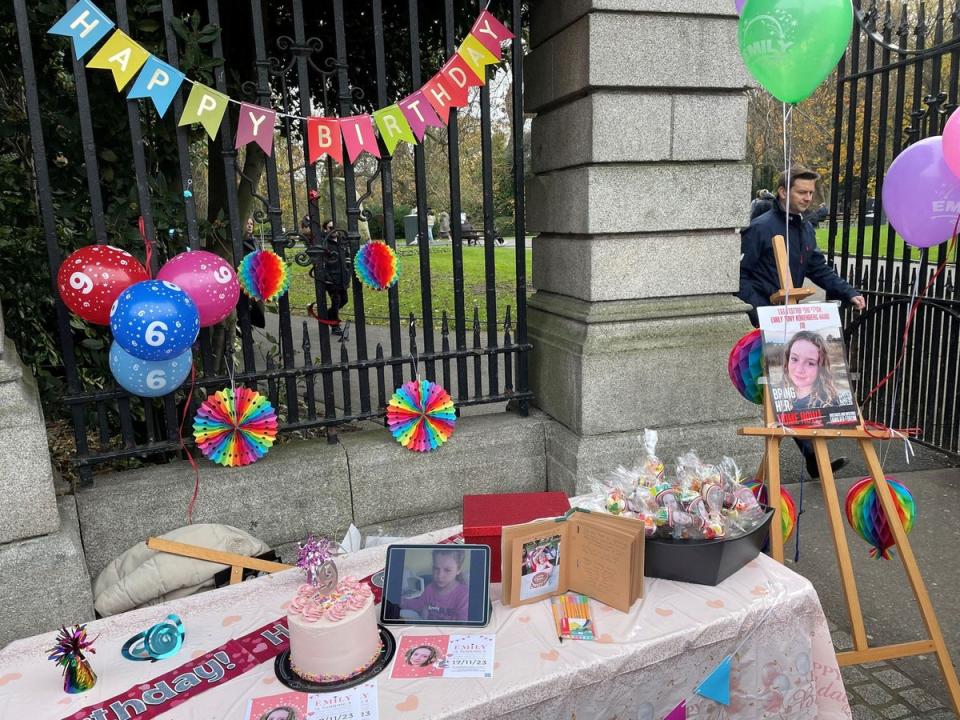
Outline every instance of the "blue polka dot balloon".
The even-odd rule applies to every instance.
[[[144,360],[167,360],[180,356],[194,344],[199,332],[199,314],[196,305],[186,292],[172,282],[157,280],[147,280],[132,285],[117,298],[110,312],[110,325],[115,339],[121,348],[131,355]]]
[[[181,355],[168,360],[151,361],[138,358],[128,353],[115,342],[112,344],[109,356],[110,368],[118,384],[132,394],[143,397],[159,397],[171,393],[183,383],[190,371],[192,364],[192,350],[188,349]]]

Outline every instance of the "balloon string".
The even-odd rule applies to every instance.
[[[192,455],[187,449],[184,441],[183,430],[186,419],[189,413],[195,387],[196,375],[196,370],[195,365],[191,360],[191,374],[190,387],[185,401],[178,434],[180,447],[194,471],[195,481],[195,485],[191,499],[188,504],[188,524],[192,524],[193,520],[193,514],[199,491],[200,478],[198,465]]]
[[[139,233],[145,249],[145,264],[148,275],[149,278],[153,279],[152,258],[152,243],[147,237],[144,217],[141,215],[138,220],[138,225]]]

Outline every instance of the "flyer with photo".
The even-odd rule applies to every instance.
[[[379,720],[379,710],[376,681],[369,681],[360,685],[339,692],[306,694],[301,692],[290,692],[251,699],[248,704],[245,720]]]
[[[401,636],[391,675],[392,678],[491,678],[493,673],[495,640],[493,635],[432,635],[428,636]]]
[[[526,600],[541,596],[547,596],[558,592],[560,575],[560,552],[561,538],[558,534],[547,538],[535,539],[524,544],[522,550],[523,554],[521,567],[520,588],[520,600]]]
[[[812,303],[796,305],[763,307],[758,308],[766,372],[775,414],[781,425],[808,428],[818,428],[856,425],[859,420],[846,363],[842,328],[837,306],[831,303]]]

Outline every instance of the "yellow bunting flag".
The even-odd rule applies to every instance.
[[[498,63],[496,56],[492,53],[472,34],[468,34],[463,42],[457,52],[480,79],[486,78],[485,66]]]
[[[227,108],[229,100],[227,96],[199,83],[194,83],[177,126],[189,125],[200,122],[211,138],[215,138],[219,129],[221,120]]]
[[[374,119],[388,152],[392,155],[396,146],[401,140],[410,144],[416,144],[416,140],[410,126],[398,105],[394,104],[373,113]]]
[[[122,90],[125,85],[133,78],[148,59],[149,53],[122,31],[116,30],[87,64],[88,68],[111,70],[118,90]]]

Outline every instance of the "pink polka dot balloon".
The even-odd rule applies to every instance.
[[[195,250],[181,253],[165,263],[156,276],[158,280],[170,282],[178,286],[186,292],[194,302],[199,312],[200,327],[208,327],[216,324],[226,318],[235,307],[239,298],[240,288],[235,271],[229,263],[218,255],[203,250]]]
[[[98,325],[110,325],[110,307],[121,293],[135,283],[149,279],[146,269],[136,258],[126,251],[107,245],[91,245],[76,250],[63,261],[57,273],[57,286],[62,300],[71,311],[83,319]]]

